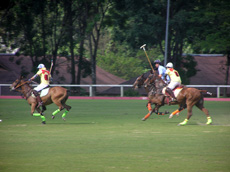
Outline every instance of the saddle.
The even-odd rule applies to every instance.
[[[47,88],[46,88],[41,91],[40,92],[40,97],[43,97],[47,95],[49,91],[50,87],[49,87]],[[32,92],[32,97],[36,98],[34,97],[36,97]]]
[[[181,85],[176,87],[172,90],[176,98],[177,98],[177,97],[180,92],[185,86],[183,85]],[[162,90],[162,93],[166,96],[167,96],[166,93],[166,88],[165,86]]]

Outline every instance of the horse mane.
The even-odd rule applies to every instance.
[[[149,76],[149,85],[150,85],[154,86],[156,90],[160,90],[160,93],[162,89],[167,85],[163,80],[161,77],[159,77],[158,73],[155,72],[150,75]],[[153,80],[155,81],[151,83],[152,80]]]

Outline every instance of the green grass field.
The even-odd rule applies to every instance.
[[[176,126],[185,119],[187,112],[183,111],[180,116],[169,119],[167,115],[161,116],[153,115],[146,121],[140,121],[147,113],[146,100],[68,100],[68,104],[73,107],[66,117],[66,121],[62,120],[60,112],[53,121],[51,118],[51,113],[58,108],[54,105],[48,106],[46,112],[47,124],[42,126],[40,117],[34,117],[30,116],[30,108],[25,100],[16,100],[0,99],[0,117],[3,121],[0,124],[0,172],[94,172],[183,172],[230,172],[230,102],[205,102],[206,109],[208,108],[213,119],[213,125],[206,126],[206,116],[194,106],[193,115],[187,126]],[[161,110],[168,110],[171,112],[177,108],[177,106],[164,106]]]

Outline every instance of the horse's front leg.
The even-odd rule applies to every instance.
[[[155,106],[152,110],[151,104],[149,101],[147,105],[149,112],[143,119],[142,117],[142,121],[144,121],[150,117],[152,113],[155,113],[153,112],[158,113],[158,110],[160,106],[159,107],[156,103]]]
[[[32,103],[31,108],[31,115],[35,117],[40,117],[42,120],[42,124],[46,124],[46,119],[44,115],[40,109],[41,108],[37,108],[36,105],[38,103]],[[35,109],[38,113],[34,113]]]
[[[31,115],[33,116],[36,106],[36,103],[32,103],[31,106]]]

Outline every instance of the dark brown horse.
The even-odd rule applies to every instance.
[[[11,84],[10,89],[12,91],[14,90],[20,92],[26,99],[28,103],[31,107],[31,115],[36,116],[40,116],[42,119],[42,123],[45,124],[46,122],[46,120],[44,116],[44,111],[46,110],[45,106],[54,103],[59,107],[57,110],[52,113],[52,118],[54,119],[56,114],[65,108],[67,110],[63,113],[62,117],[64,121],[65,119],[65,117],[71,108],[71,106],[66,105],[66,102],[68,98],[67,90],[64,88],[59,86],[50,88],[48,94],[41,98],[43,102],[43,106],[42,111],[39,107],[38,109],[37,106],[38,102],[37,102],[35,97],[33,96],[32,95],[32,88],[29,81],[24,81],[21,76],[20,79],[18,79]],[[34,113],[35,109],[38,113]]]
[[[155,97],[156,93],[157,94],[161,95],[160,94],[156,92],[158,91],[156,88],[154,84],[150,84],[144,87],[146,92],[148,96],[148,99],[151,100],[149,99],[153,100],[151,102],[149,101],[148,102],[146,106],[148,108],[149,112],[146,116],[147,117],[146,119],[153,113],[155,113],[159,115],[162,115],[170,113],[168,111],[162,112],[158,112],[159,107],[158,104],[159,101],[158,100],[159,97]],[[145,82],[149,75],[151,76],[152,75],[152,71],[151,73],[147,73],[143,74],[138,77],[137,78],[133,85],[133,88],[136,90],[142,86],[143,86]],[[155,108],[153,109],[152,110],[151,104],[155,104]],[[144,120],[145,120],[145,118],[141,119]],[[155,102],[153,101],[154,99],[155,101]]]
[[[156,89],[156,94],[149,96],[149,103],[154,104],[156,105],[153,111],[158,111],[158,109],[162,106],[166,104],[174,105],[175,104],[179,104],[179,108],[178,112],[182,110],[187,107],[187,118],[182,122],[177,125],[186,125],[188,121],[192,115],[192,109],[194,105],[204,112],[207,117],[207,122],[206,124],[208,125],[212,123],[212,120],[207,109],[204,106],[204,101],[202,93],[211,94],[205,90],[199,90],[195,88],[191,88],[185,87],[178,93],[176,102],[169,102],[166,97],[162,92],[163,88],[167,86],[166,85],[164,81],[155,73],[148,76],[144,83],[145,87],[149,87],[150,85],[154,85]],[[172,117],[173,113],[169,116]]]

